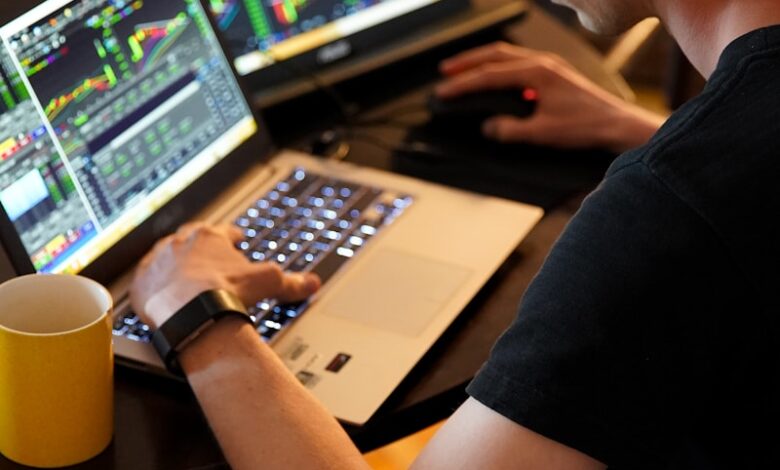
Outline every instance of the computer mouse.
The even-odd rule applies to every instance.
[[[449,99],[440,98],[434,94],[429,99],[428,105],[432,123],[441,124],[446,124],[458,127],[471,127],[479,129],[484,121],[496,115],[508,115],[526,119],[534,113],[537,101],[536,91],[531,89],[507,89],[503,90],[486,91],[473,93]]]

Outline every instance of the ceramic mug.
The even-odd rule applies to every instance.
[[[113,301],[109,292],[98,283],[84,277],[68,275],[31,275],[16,278],[0,285],[0,453],[18,463],[41,468],[68,466],[88,460],[102,452],[109,444],[113,435],[113,362],[111,317]]]

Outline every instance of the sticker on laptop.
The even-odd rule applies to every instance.
[[[338,373],[351,358],[352,356],[344,353],[340,353],[326,366],[325,370],[334,373]]]
[[[296,375],[296,377],[303,386],[310,389],[314,388],[320,380],[320,376],[317,375],[309,371],[301,370]]]

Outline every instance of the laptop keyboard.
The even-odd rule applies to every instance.
[[[275,262],[285,270],[293,272],[313,272],[319,275],[324,284],[386,227],[399,217],[414,202],[412,197],[379,188],[361,185],[315,174],[302,168],[296,168],[289,176],[278,183],[275,188],[253,204],[234,223],[244,231],[245,238],[237,245],[252,262]],[[293,304],[282,304],[270,299],[265,299],[249,309],[258,332],[267,341],[271,339],[305,311],[309,305],[307,301]],[[113,331],[115,335],[142,342],[151,342],[150,328],[141,322],[133,312],[116,317]]]

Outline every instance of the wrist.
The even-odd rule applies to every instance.
[[[188,281],[174,282],[169,284],[149,298],[143,308],[143,320],[155,329],[158,329],[176,313],[201,293],[212,290],[218,289],[216,283],[210,283],[187,280]]]
[[[252,350],[263,346],[262,341],[252,325],[234,315],[220,319],[207,330],[189,344],[179,354],[179,363],[186,376],[190,376],[198,372],[224,362],[237,366],[242,357],[246,357]]]
[[[651,112],[630,103],[621,102],[620,106],[614,107],[609,124],[602,127],[602,146],[616,153],[622,153],[646,144],[665,122],[666,117]]]
[[[240,300],[232,293],[223,289],[210,289],[201,293],[195,297],[164,322],[152,335],[152,343],[169,370],[175,374],[182,374],[180,358],[182,352],[198,339],[211,331],[223,320],[227,318],[235,318],[254,328],[253,320]]]

